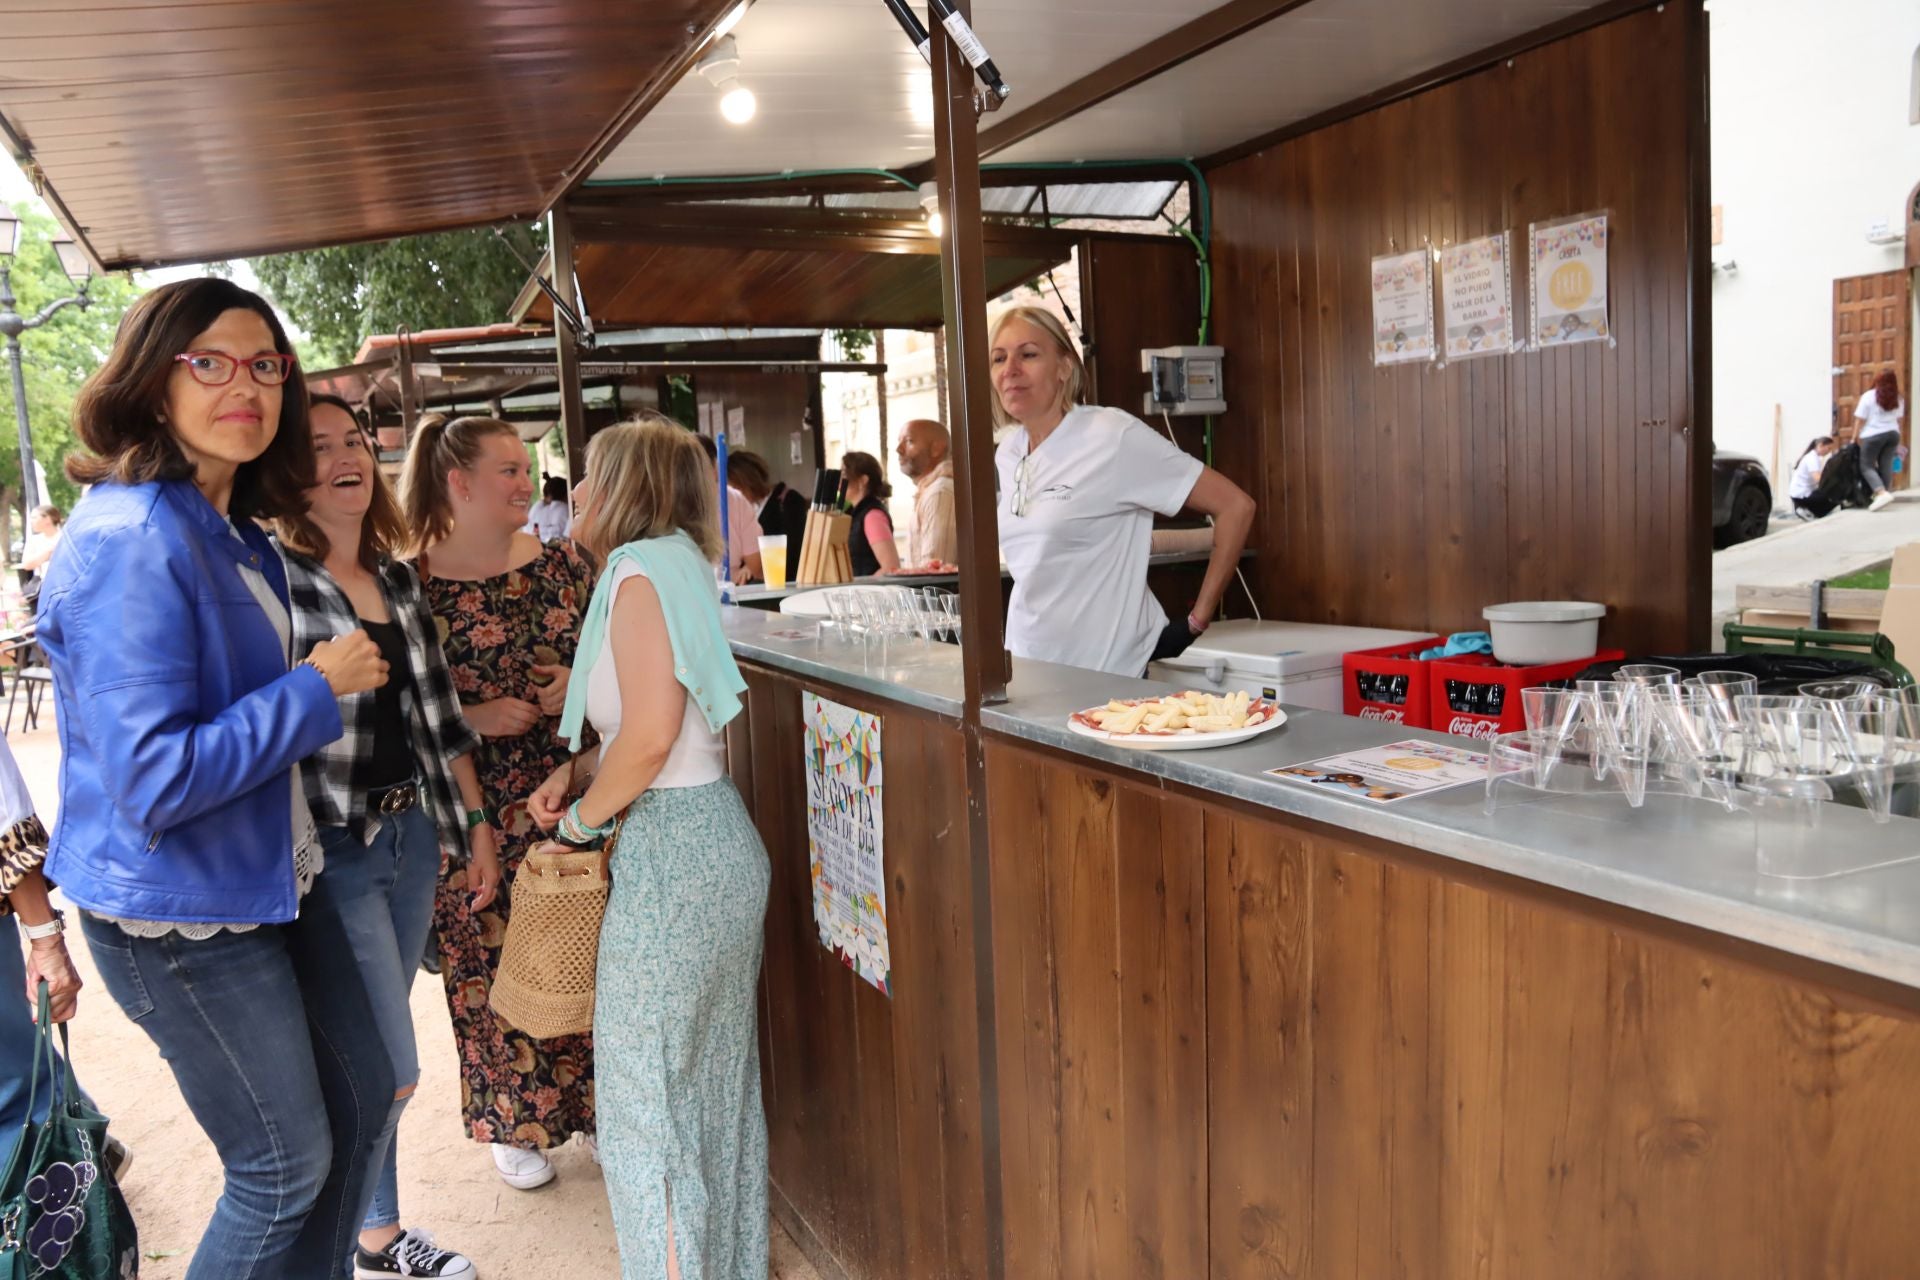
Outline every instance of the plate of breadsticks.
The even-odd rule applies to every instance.
[[[1241,692],[1219,694],[1188,691],[1159,697],[1109,701],[1106,705],[1074,712],[1068,719],[1072,732],[1121,746],[1165,750],[1208,748],[1242,742],[1281,726],[1287,717],[1276,703]]]

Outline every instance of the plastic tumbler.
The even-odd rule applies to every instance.
[[[784,535],[759,537],[758,544],[765,584],[768,588],[780,588],[786,585],[787,563],[787,539]]]

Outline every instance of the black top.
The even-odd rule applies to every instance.
[[[884,505],[878,498],[870,494],[851,510],[852,525],[848,541],[852,572],[857,577],[870,576],[879,573],[880,565],[872,549],[865,532],[866,518],[869,513],[877,511],[887,518],[890,529],[891,522]]]
[[[378,647],[382,657],[389,665],[388,682],[374,691],[374,715],[371,754],[361,760],[361,787],[369,791],[412,780],[417,772],[402,697],[411,690],[410,666],[405,635],[397,623],[361,619],[361,625]]]
[[[792,582],[799,565],[809,507],[806,498],[783,483],[777,483],[759,513],[758,522],[762,534],[769,537],[784,534],[787,540],[788,581]]]

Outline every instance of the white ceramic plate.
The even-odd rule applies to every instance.
[[[1068,726],[1073,733],[1121,747],[1150,750],[1192,750],[1226,746],[1250,740],[1284,724],[1287,717],[1281,708],[1267,700],[1255,700],[1254,708],[1267,708],[1270,717],[1259,723],[1239,729],[1207,731],[1181,731],[1170,734],[1111,734],[1078,718],[1105,709],[1104,705],[1086,709],[1068,718]]]

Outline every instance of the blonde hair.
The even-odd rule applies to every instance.
[[[415,556],[448,536],[455,522],[446,476],[453,469],[470,470],[478,464],[486,438],[504,434],[519,443],[518,433],[512,425],[494,418],[471,416],[448,419],[445,414],[432,413],[421,418],[416,426],[401,476],[401,502],[410,536],[407,552]]]
[[[588,443],[586,507],[574,537],[601,559],[626,543],[683,532],[693,540],[708,561],[718,564],[724,553],[717,522],[717,475],[693,433],[666,415],[648,411],[595,434]]]
[[[1069,366],[1069,375],[1053,407],[1062,412],[1083,401],[1088,379],[1085,365],[1077,348],[1068,335],[1062,321],[1049,310],[1021,304],[1000,312],[990,323],[989,348],[998,343],[1001,332],[1010,322],[1023,322],[1043,331]],[[996,388],[992,403],[992,415],[995,425],[1002,428],[1019,424],[1004,410]]]

